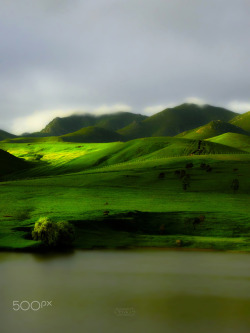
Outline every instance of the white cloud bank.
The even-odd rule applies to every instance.
[[[167,108],[171,108],[181,104],[183,103],[194,104],[201,106],[205,105],[206,103],[203,99],[196,97],[189,97],[185,99],[183,100],[185,101],[181,101],[163,104],[158,105],[148,106],[143,109],[143,113],[147,115],[152,115],[158,112],[160,112]]]
[[[64,117],[69,116],[73,114],[79,114],[90,113],[96,115],[111,113],[120,112],[127,112],[132,111],[132,108],[128,105],[120,103],[119,104],[109,105],[103,105],[96,107],[81,107],[73,109],[68,109],[48,110],[36,111],[32,114],[27,116],[15,118],[11,127],[12,133],[19,135],[26,132],[34,132],[42,130],[50,121],[57,117]],[[77,109],[82,111],[76,111]]]
[[[206,104],[205,100],[202,99],[197,97],[189,97],[185,99],[185,103],[191,104],[195,104],[201,106],[205,105]]]
[[[145,107],[143,110],[143,114],[148,115],[149,115],[149,116],[162,111],[168,107],[171,107],[175,105],[170,104],[168,105],[158,105]]]
[[[250,102],[243,102],[237,101],[233,101],[228,104],[228,108],[233,111],[241,113],[246,113],[244,112],[250,111]]]

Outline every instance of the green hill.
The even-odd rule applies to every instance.
[[[75,132],[59,136],[33,137],[35,136],[26,137],[22,137],[4,140],[3,142],[22,143],[26,143],[30,144],[34,143],[44,143],[68,142],[91,143],[104,143],[109,142],[124,141],[121,135],[113,131],[98,127],[94,126],[88,126],[90,127],[83,128]]]
[[[98,127],[92,126],[88,126],[90,127],[83,128],[78,131],[60,136],[59,138],[66,142],[93,143],[100,143],[111,142],[122,141],[122,136],[119,134],[113,131]]]
[[[16,137],[16,136],[7,132],[3,130],[0,130],[0,141],[10,138],[12,138]]]
[[[28,167],[28,163],[20,158],[16,157],[4,150],[0,149],[0,177],[6,174],[12,173],[13,172],[22,170]]]
[[[6,142],[1,142],[1,147],[17,157],[26,159],[28,161],[32,162],[34,167],[26,172],[18,172],[17,178],[33,177],[78,172],[94,168],[113,167],[117,168],[121,163],[126,168],[133,170],[135,168],[148,168],[143,164],[149,161],[154,161],[157,166],[158,160],[185,157],[189,159],[195,156],[199,156],[227,154],[242,154],[242,150],[217,143],[206,141],[167,137],[160,137],[158,138],[145,138],[124,142],[96,143],[84,143],[80,144],[72,142],[49,142],[22,143],[16,144],[16,141]]]
[[[243,134],[230,133],[226,133],[209,139],[208,141],[225,145],[242,150],[249,152],[250,152],[250,136],[242,135]]]
[[[177,135],[176,137],[194,139],[198,139],[202,140],[210,138],[226,133],[230,132],[233,133],[243,134],[247,135],[248,133],[239,127],[226,122],[220,120],[216,120],[209,123],[205,125],[192,130],[186,131]]]
[[[240,127],[244,130],[250,133],[250,111],[243,114],[238,115],[232,119],[231,118],[230,123],[236,126]]]
[[[58,117],[52,120],[41,132],[42,135],[53,136],[58,136],[70,133],[77,131],[85,127],[94,126],[100,127],[109,130],[115,131],[128,125],[134,121],[140,121],[145,119],[148,117],[141,115],[128,112],[117,112],[119,113],[100,115],[102,116],[97,116],[89,114],[79,115],[73,115],[66,117],[60,118]]]
[[[200,106],[193,104],[183,104],[176,107],[166,109],[140,122],[136,121],[124,128],[118,131],[118,133],[122,134],[127,140],[142,137],[170,136],[174,136],[180,133],[197,127],[205,124],[211,121],[216,120],[229,121],[238,114],[219,107],[215,107],[208,105]]]

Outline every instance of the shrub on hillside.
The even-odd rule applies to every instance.
[[[66,247],[71,245],[74,239],[74,228],[70,223],[66,222],[56,222],[58,223],[52,222],[48,217],[41,217],[35,224],[34,229],[32,232],[32,238],[35,240],[39,240],[43,242],[45,246],[52,247],[59,247],[64,246]]]

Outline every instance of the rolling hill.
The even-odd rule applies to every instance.
[[[123,135],[127,140],[144,137],[170,136],[174,136],[182,132],[204,125],[209,122],[214,120],[229,121],[238,114],[220,107],[216,107],[208,105],[200,106],[193,104],[183,104],[176,107],[166,109],[140,122],[136,121],[122,129],[118,130],[117,132]]]
[[[119,112],[112,114],[108,114],[97,116],[89,114],[79,115],[73,115],[66,117],[60,118],[58,117],[52,120],[41,132],[42,135],[53,136],[58,136],[74,132],[79,130],[85,127],[95,126],[109,130],[115,131],[128,125],[134,121],[141,121],[147,118],[147,116],[132,113],[128,112]]]
[[[242,155],[243,151],[239,149],[222,144],[213,142],[172,137],[155,137],[153,138],[145,138],[137,139],[126,142],[94,143],[87,143],[77,144],[73,142],[36,142],[32,144],[28,144],[24,143],[16,144],[15,141],[1,143],[1,147],[9,152],[19,158],[23,158],[33,163],[33,168],[26,172],[22,171],[17,173],[17,178],[64,174],[66,173],[81,172],[86,170],[107,167],[117,168],[122,164],[126,168],[133,170],[135,168],[147,168],[144,164],[148,161],[154,161],[154,165],[158,165],[160,159],[165,159],[170,160],[173,158],[185,157],[189,159],[195,156],[201,157],[211,155],[238,154]]]
[[[228,132],[241,134],[245,135],[249,134],[241,128],[237,126],[231,124],[220,120],[215,120],[205,125],[192,130],[186,131],[177,135],[176,137],[194,139],[198,139],[202,140],[214,137]]]
[[[122,136],[119,134],[113,131],[99,127],[95,126],[90,126],[80,129],[80,130],[73,133],[71,133],[67,134],[57,137],[63,141],[68,142],[90,143],[100,143],[111,142],[122,141]]]
[[[240,127],[244,130],[250,133],[250,111],[243,114],[241,114],[237,116],[230,120],[230,123],[236,126]]]
[[[250,136],[242,135],[243,134],[230,133],[226,133],[221,135],[208,139],[208,141],[225,145],[242,150],[249,152],[250,152]]]
[[[90,127],[85,127],[75,132],[59,136],[47,136],[45,137],[41,136],[17,137],[19,138],[7,139],[2,142],[22,143],[26,143],[30,144],[35,143],[44,143],[48,142],[52,143],[61,142],[67,142],[90,143],[103,143],[110,142],[123,141],[122,136],[114,131],[109,130],[95,126],[88,126]]]
[[[6,174],[12,173],[13,172],[22,170],[28,167],[28,163],[22,159],[14,156],[6,151],[0,149],[0,177]]]

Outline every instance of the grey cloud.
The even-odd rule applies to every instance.
[[[31,114],[36,110],[66,108],[89,105],[91,109],[97,105],[123,103],[132,105],[134,110],[140,112],[148,106],[159,105],[167,105],[174,101],[181,101],[191,96],[199,97],[212,104],[225,105],[234,100],[249,103],[249,83],[250,71],[249,60],[250,46],[248,42],[250,5],[248,0],[184,0],[167,1],[163,0],[67,0],[13,1],[2,0],[0,4],[0,127],[10,128],[11,123],[15,118]]]

